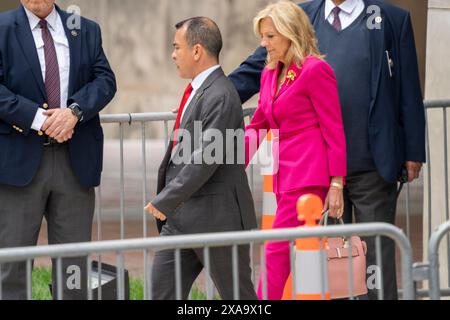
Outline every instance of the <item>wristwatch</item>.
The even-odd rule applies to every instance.
[[[80,122],[83,120],[83,112],[79,106],[78,104],[74,103],[67,108],[71,110],[73,115],[75,115],[78,119],[79,123]]]

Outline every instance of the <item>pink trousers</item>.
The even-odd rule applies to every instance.
[[[267,298],[270,300],[281,300],[286,282],[290,274],[290,253],[289,242],[268,242],[265,251],[266,256]],[[307,194],[313,194],[319,196],[324,202],[328,192],[328,188],[320,187],[309,187],[298,190],[281,194],[277,194],[277,203],[278,207],[273,228],[274,229],[293,228],[301,226],[297,216],[296,204],[299,198]],[[263,300],[262,271],[261,272],[258,288],[258,299]]]

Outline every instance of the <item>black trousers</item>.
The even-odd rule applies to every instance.
[[[397,183],[388,183],[375,171],[370,172],[350,173],[347,178],[344,192],[345,208],[344,219],[345,223],[364,223],[381,222],[395,224],[397,201]],[[398,300],[396,269],[396,250],[394,241],[383,237],[381,240],[381,246],[382,266],[377,266],[376,255],[375,238],[371,237],[362,239],[367,243],[368,250],[367,255],[367,283],[369,290],[369,299],[374,300],[378,299],[378,293],[380,289],[379,277],[382,273],[383,292],[385,300]]]

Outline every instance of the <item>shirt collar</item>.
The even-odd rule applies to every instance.
[[[213,72],[219,68],[220,68],[220,65],[216,65],[204,71],[195,77],[191,84],[193,88],[194,91],[196,91],[201,87],[204,82]]]
[[[26,14],[28,18],[31,30],[33,30],[38,27],[39,23],[41,19],[38,17],[33,13],[26,8],[24,7]],[[52,12],[44,19],[47,21],[48,25],[51,29],[55,31],[56,30],[57,22],[57,12],[55,7],[54,5]]]
[[[342,11],[349,15],[353,13],[353,12],[357,6],[358,2],[363,0],[347,0],[342,3],[339,7]],[[325,7],[325,17],[329,17],[332,11],[336,6],[332,0],[326,0]]]

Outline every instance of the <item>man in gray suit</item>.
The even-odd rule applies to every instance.
[[[219,56],[222,46],[222,39],[219,28],[212,20],[202,17],[185,20],[176,25],[173,58],[182,78],[193,80],[186,90],[179,109],[173,137],[159,171],[158,182],[158,195],[145,209],[159,219],[158,225],[161,236],[247,230],[256,228],[256,220],[253,202],[243,162],[237,153],[243,151],[243,140],[234,136],[226,141],[218,148],[213,148],[217,138],[225,138],[230,131],[243,133],[244,125],[242,108],[239,97],[234,87],[224,74],[219,64]],[[173,250],[166,250],[156,253],[152,275],[153,298],[157,300],[175,300],[175,259]],[[210,253],[210,270],[211,276],[223,299],[233,299],[231,248],[211,248]],[[182,299],[187,299],[193,283],[205,265],[202,249],[181,250]],[[239,273],[239,298],[246,300],[257,299],[251,279],[249,245],[239,247],[238,253]],[[216,150],[210,154],[215,160],[209,162],[207,152],[212,149]]]

